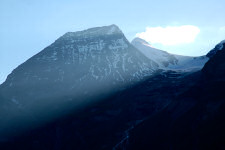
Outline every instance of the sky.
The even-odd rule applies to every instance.
[[[35,54],[39,52],[52,43],[66,32],[72,32],[82,30],[93,27],[109,25],[114,24],[118,25],[130,42],[134,37],[139,37],[143,38],[155,47],[172,53],[184,55],[195,56],[205,55],[210,50],[218,43],[225,39],[225,0],[219,0],[162,0],[158,1],[154,0],[78,0],[40,0],[36,1],[26,0],[0,0],[0,84],[4,81],[9,73],[19,65]]]

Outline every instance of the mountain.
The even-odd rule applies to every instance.
[[[14,70],[8,77],[6,82],[0,86],[0,149],[5,150],[19,149],[28,150],[40,149],[45,150],[70,150],[74,149],[81,150],[92,150],[149,149],[158,150],[169,149],[173,150],[208,149],[224,149],[225,121],[225,97],[224,93],[225,85],[224,71],[225,57],[225,46],[210,58],[201,70],[193,72],[193,68],[201,69],[195,59],[186,59],[190,68],[180,69],[171,69],[170,66],[179,66],[178,56],[154,49],[150,52],[156,57],[148,58],[140,51],[129,43],[116,25],[104,27],[95,28],[73,33],[67,33],[51,45]],[[50,74],[45,71],[45,67],[49,69]],[[31,130],[22,131],[30,126]],[[137,39],[138,41],[144,43],[145,41]],[[185,62],[184,55],[181,60]],[[120,79],[120,75],[125,78]]]
[[[206,56],[194,57],[177,55],[168,53],[168,52],[154,48],[147,42],[145,40],[138,38],[136,38],[130,43],[134,46],[139,50],[146,56],[150,59],[157,63],[161,69],[174,70],[184,70],[188,71],[195,70],[200,70],[208,60],[208,57]]]
[[[93,102],[95,100],[99,100],[127,87],[140,81],[145,77],[151,75],[158,65],[146,57],[129,43],[120,29],[115,25],[109,26],[99,27],[77,32],[68,32],[54,42],[39,53],[35,55],[19,66],[8,76],[6,81],[0,86],[1,104],[1,118],[0,133],[5,132],[7,128],[18,130],[15,126],[20,126],[23,128],[29,128],[24,126],[24,122],[35,124],[37,124],[43,120],[49,120],[53,117],[57,117],[57,113],[61,115],[75,109]],[[12,127],[8,124],[11,122]]]
[[[149,149],[156,150],[160,149],[183,150],[197,149],[199,150],[212,149],[223,150],[225,147],[224,141],[225,137],[225,128],[224,130],[225,122],[224,118],[225,116],[225,96],[224,92],[225,86],[225,44],[223,44],[221,49],[215,52],[214,50],[209,53],[214,53],[198,75],[199,75],[198,80],[194,81],[197,82],[185,92],[181,94],[175,99],[164,109],[160,112],[148,118],[133,130],[130,133],[129,144],[125,147],[128,149]]]

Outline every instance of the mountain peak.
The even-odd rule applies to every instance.
[[[61,37],[66,38],[71,38],[69,37],[78,38],[88,38],[101,36],[114,35],[123,35],[122,31],[120,29],[117,25],[111,24],[113,25],[98,27],[90,28],[82,31],[72,32],[68,32]]]
[[[134,45],[135,45],[135,43],[145,44],[150,45],[150,43],[149,43],[143,39],[142,39],[138,37],[137,37],[133,39],[131,43]]]

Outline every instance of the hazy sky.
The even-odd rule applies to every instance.
[[[173,53],[196,56],[205,54],[211,49],[221,40],[225,39],[225,0],[162,0],[158,1],[154,0],[70,0],[39,0],[35,1],[29,0],[0,0],[0,83],[3,82],[8,74],[21,63],[53,42],[60,36],[69,31],[74,31],[86,29],[91,27],[115,24],[119,26],[130,41],[137,35],[144,35],[145,39],[149,41],[154,47],[166,50]],[[164,37],[162,40],[160,37]]]

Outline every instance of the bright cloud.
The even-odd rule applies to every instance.
[[[144,39],[152,44],[172,45],[175,45],[192,43],[194,42],[197,36],[200,32],[200,30],[198,27],[190,25],[184,25],[182,26],[168,26],[164,28],[162,27],[147,27],[145,32],[139,33],[136,34],[136,36],[141,38]]]

